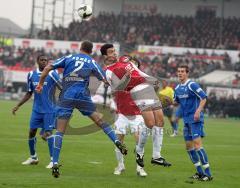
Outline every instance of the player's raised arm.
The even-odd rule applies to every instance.
[[[53,70],[53,66],[51,65],[47,65],[42,72],[39,82],[35,90],[37,91],[35,92],[41,93],[43,87],[44,81],[50,71]]]
[[[66,58],[64,55],[63,57],[58,59],[51,65],[50,64],[45,67],[42,73],[38,84],[35,90],[37,91],[35,92],[41,93],[45,78],[46,78],[48,74],[51,70],[59,68],[64,68],[65,66],[65,62]],[[66,57],[72,57],[70,56],[72,55],[68,56]]]

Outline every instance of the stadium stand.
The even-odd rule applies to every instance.
[[[84,39],[90,39],[94,42],[105,42],[120,41],[130,46],[134,46],[138,44],[149,45],[157,45],[176,46],[200,48],[229,49],[234,50],[240,49],[240,18],[225,18],[223,21],[224,24],[222,44],[220,44],[220,31],[219,33],[220,18],[216,17],[211,11],[206,10],[202,10],[192,17],[165,15],[158,14],[156,15],[150,15],[131,13],[123,15],[117,15],[110,13],[102,12],[97,17],[93,18],[89,21],[80,23],[76,21],[71,22],[67,28],[60,26],[54,26],[51,31],[50,29],[42,30],[38,33],[38,37],[42,39],[68,40],[73,41],[78,41]],[[119,29],[121,26],[122,30]]]

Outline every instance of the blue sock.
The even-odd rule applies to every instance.
[[[104,122],[101,126],[101,127],[106,135],[115,143],[117,140],[118,142],[118,137],[116,135],[114,131],[109,124],[105,123]]]
[[[54,136],[52,135],[48,137],[47,138],[47,139],[49,151],[50,157],[52,161],[53,152],[53,148]]]
[[[207,176],[211,176],[211,172],[209,167],[208,157],[205,150],[203,149],[205,148],[201,148],[197,150],[197,152],[201,161],[203,167],[205,171],[205,173]]]
[[[30,154],[32,158],[38,158],[34,155],[36,155],[36,153],[35,149],[37,140],[36,137],[32,137],[34,138],[30,138],[28,141],[29,146]]]
[[[53,147],[53,164],[58,164],[59,158],[60,153],[62,145],[63,133],[61,132],[56,132],[54,136]]]
[[[196,169],[199,174],[204,174],[202,168],[201,169],[201,164],[199,160],[199,158],[196,151],[194,150],[196,149],[191,149],[187,151],[190,157],[190,158],[194,165]]]

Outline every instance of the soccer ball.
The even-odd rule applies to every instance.
[[[82,4],[78,9],[77,12],[81,19],[88,19],[92,14],[92,7],[86,4]]]

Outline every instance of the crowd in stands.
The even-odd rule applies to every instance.
[[[184,63],[189,65],[190,71],[190,77],[197,78],[212,71],[217,69],[228,70],[235,70],[236,66],[231,60],[231,59],[227,53],[221,55],[211,54],[210,55],[205,53],[200,54],[196,51],[195,53],[188,52],[184,54],[179,55],[167,54],[151,54],[151,55],[144,53],[136,52],[130,53],[139,59],[141,63],[141,69],[148,74],[157,77],[167,78],[171,78],[176,77],[176,69],[179,64]],[[31,69],[35,66],[37,56],[42,53],[47,54],[49,58],[53,60],[71,52],[68,51],[64,53],[56,50],[47,52],[43,49],[27,48],[23,48],[11,46],[0,47],[0,65],[1,63],[11,68],[16,69],[20,68],[24,68]],[[93,57],[97,62],[102,63],[102,58],[95,53],[94,52]],[[237,81],[232,82],[235,83],[239,83],[238,79]]]
[[[208,101],[206,105],[206,113],[211,116],[216,117],[225,117],[223,118],[232,117],[236,117],[240,118],[240,95],[234,98],[232,95],[228,96],[224,96],[218,97],[217,96],[215,92],[211,92],[208,96]]]
[[[216,17],[215,12],[206,10],[198,10],[195,16],[189,17],[183,16],[165,15],[157,14],[155,15],[135,13],[128,13],[116,15],[113,13],[101,13],[96,17],[92,17],[91,21],[85,21],[81,22],[76,21],[72,21],[67,28],[60,26],[55,26],[51,29],[41,30],[38,34],[38,38],[45,39],[67,40],[74,41],[80,41],[84,39],[88,39],[94,42],[114,42],[118,41],[133,47],[138,44],[147,45],[156,45],[179,46],[199,48],[234,49],[240,49],[240,18],[225,18],[223,21],[223,29],[221,34],[220,29],[221,18]]]

